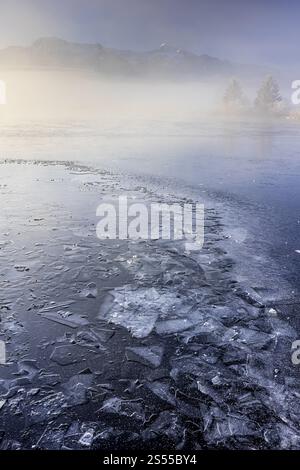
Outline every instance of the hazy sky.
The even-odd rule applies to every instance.
[[[103,45],[125,49],[150,49],[158,47],[162,42],[167,42],[177,47],[185,48],[198,53],[205,53],[240,62],[291,65],[297,66],[299,37],[300,0],[214,0],[0,0],[0,47],[11,45],[27,45],[40,36],[56,36],[71,40],[83,42],[99,42]]]

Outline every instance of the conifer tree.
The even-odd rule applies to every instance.
[[[282,101],[282,98],[280,92],[279,87],[277,83],[271,75],[265,79],[257,93],[257,96],[255,100],[255,108],[261,112],[274,112]]]

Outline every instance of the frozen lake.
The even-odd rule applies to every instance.
[[[99,119],[98,122],[81,121],[67,122],[31,122],[2,126],[0,138],[0,159],[52,160],[80,162],[100,168],[122,171],[128,174],[148,175],[149,179],[156,177],[156,186],[182,188],[183,192],[191,189],[201,199],[205,190],[217,201],[229,207],[236,207],[240,213],[238,227],[252,231],[257,240],[257,251],[264,247],[279,264],[288,279],[297,285],[299,277],[300,255],[295,251],[300,249],[299,233],[300,227],[300,154],[300,143],[299,124],[291,122],[256,123],[244,122],[203,122],[129,121],[109,122]],[[235,215],[229,214],[229,225],[234,222]]]
[[[158,122],[137,126],[95,126],[78,123],[6,126],[1,133],[0,195],[2,207],[0,218],[0,339],[6,346],[7,363],[0,371],[0,448],[83,449],[137,449],[142,444],[145,449],[245,449],[300,448],[299,373],[291,358],[291,344],[299,338],[298,287],[298,182],[297,126],[288,126],[279,132],[277,127],[222,125],[212,127],[179,123],[166,126]],[[182,240],[99,240],[96,236],[96,208],[101,201],[114,201],[125,193],[129,199],[146,203],[196,201],[205,202],[205,242],[202,250],[188,253]]]

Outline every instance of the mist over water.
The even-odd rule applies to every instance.
[[[300,224],[299,187],[300,164],[299,155],[299,124],[286,121],[266,121],[253,118],[226,116],[220,105],[227,82],[223,80],[207,83],[185,82],[179,83],[132,81],[110,81],[100,80],[94,74],[48,71],[24,71],[5,75],[8,91],[8,104],[0,108],[1,133],[0,137],[1,159],[72,161],[101,168],[124,172],[128,174],[160,177],[164,181],[173,179],[175,187],[189,185],[199,192],[209,191],[220,200],[237,199],[240,208],[245,206],[244,223],[261,233],[262,238],[267,235],[272,254],[286,270],[289,277],[296,280],[299,269],[298,241]],[[256,211],[257,203],[262,211],[261,215]],[[254,90],[246,89],[249,95],[254,94]],[[250,211],[249,203],[254,205]]]
[[[264,121],[245,116],[241,117],[226,116],[221,106],[222,97],[227,84],[226,79],[207,82],[185,82],[104,80],[91,73],[68,71],[41,71],[8,71],[2,75],[7,84],[7,105],[0,107],[1,134],[0,139],[0,159],[18,159],[80,162],[89,165],[141,175],[145,174],[176,179],[201,190],[206,189],[227,199],[231,194],[242,201],[249,201],[264,206],[269,224],[271,218],[271,235],[274,239],[273,254],[278,257],[287,256],[289,262],[299,269],[298,254],[294,255],[298,247],[300,209],[299,204],[299,179],[300,171],[299,148],[299,124],[287,121]],[[254,95],[254,89],[249,87],[245,90],[248,96]],[[267,222],[265,217],[260,224],[261,230]]]

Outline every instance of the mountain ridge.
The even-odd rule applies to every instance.
[[[0,50],[0,68],[27,69],[79,69],[92,71],[104,76],[112,77],[116,76],[136,78],[165,79],[189,79],[198,80],[216,77],[240,76],[255,71],[255,67],[246,65],[238,64],[204,54],[199,55],[170,45],[166,43],[161,44],[159,48],[148,51],[121,50],[104,46],[98,43],[84,43],[72,42],[56,37],[44,37],[36,40],[29,46],[11,46]]]

